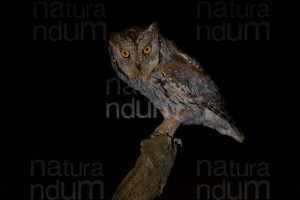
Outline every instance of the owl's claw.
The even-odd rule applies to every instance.
[[[159,136],[154,133],[153,132],[150,136],[150,138],[155,138],[153,137]]]
[[[172,137],[173,137],[173,136],[175,132],[175,130],[170,130],[172,131],[160,129],[159,130],[155,130],[150,136],[151,138],[162,135],[164,134],[169,136]]]
[[[164,134],[169,135],[167,136],[171,137],[172,143],[175,144],[180,145],[178,146],[182,147],[182,140],[178,138],[174,138],[172,133],[172,135],[168,134],[170,133],[165,133],[158,131],[153,132],[150,136],[150,138],[153,138],[161,135]]]
[[[182,140],[178,138],[173,138],[173,142],[181,147],[182,147]]]
[[[165,134],[170,135],[167,133],[165,133],[159,130],[155,130],[150,136],[150,138],[153,138],[159,136],[163,134]]]
[[[164,134],[166,134],[170,136],[171,137],[173,137],[174,134],[178,127],[179,127],[180,123],[177,119],[176,119],[170,118],[172,119],[167,119],[163,121],[163,123],[159,125],[151,135],[151,138]]]

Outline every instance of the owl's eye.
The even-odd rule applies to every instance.
[[[127,58],[131,55],[130,54],[127,50],[121,50],[121,53],[122,57]]]
[[[151,45],[149,45],[145,47],[143,51],[145,55],[149,55],[151,53],[152,49]]]

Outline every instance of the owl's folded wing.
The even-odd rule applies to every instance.
[[[196,103],[200,103],[203,107],[207,108],[219,116],[228,121],[233,123],[231,115],[226,111],[225,104],[221,96],[215,83],[211,79],[204,71],[200,64],[193,59],[189,57],[185,54],[175,56],[168,67],[163,67],[162,71],[165,77],[176,86],[180,93],[183,93],[193,101]]]

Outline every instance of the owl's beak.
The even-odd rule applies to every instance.
[[[142,72],[141,71],[141,67],[140,63],[136,63],[132,66],[133,68],[134,69],[132,74],[133,78],[137,78],[141,77]]]

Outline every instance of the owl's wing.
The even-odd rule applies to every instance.
[[[199,103],[199,101],[202,102],[202,106],[210,110],[222,118],[226,120],[231,123],[234,123],[232,118],[230,114],[226,111],[225,104],[221,96],[215,83],[211,79],[204,71],[200,64],[192,58],[187,55],[183,53],[179,53],[170,61],[169,65],[162,68],[162,71],[164,75],[169,81],[173,83],[180,92],[183,93],[194,101]]]

